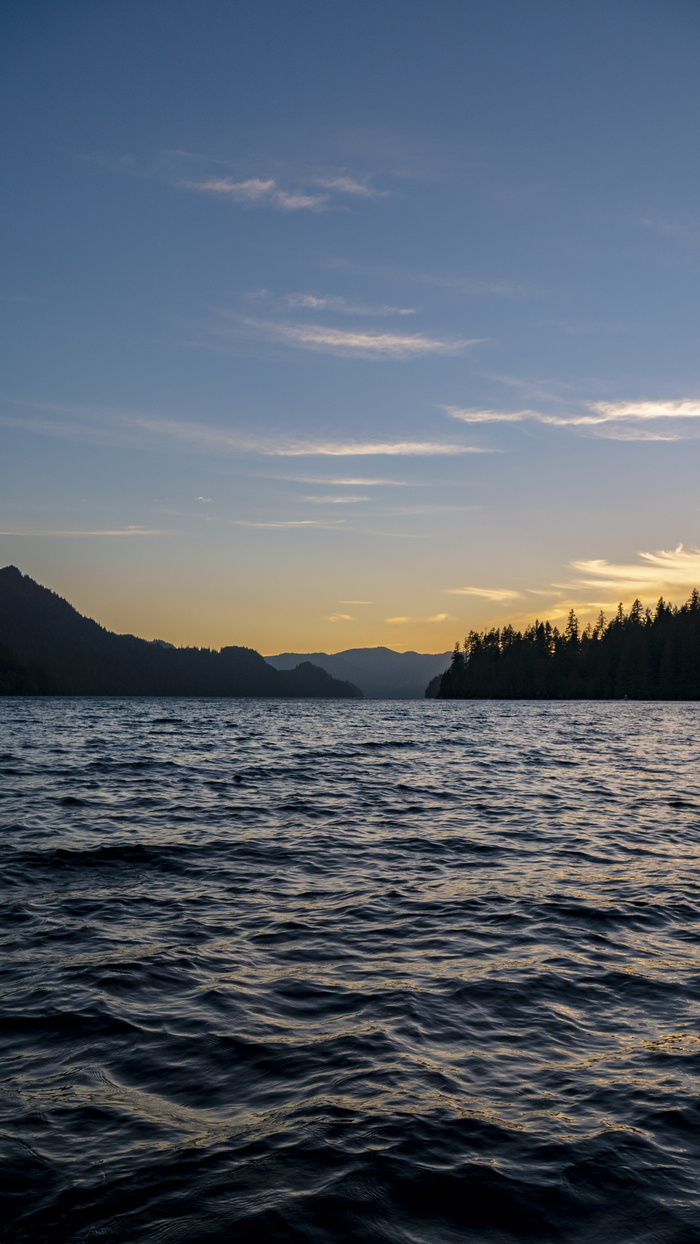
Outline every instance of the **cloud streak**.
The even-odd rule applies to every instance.
[[[559,428],[586,429],[611,439],[669,441],[684,439],[685,434],[682,430],[653,427],[664,421],[700,421],[700,401],[696,399],[679,400],[596,402],[585,403],[586,413],[556,414],[529,408],[512,411],[483,408],[462,408],[451,406],[442,407],[450,417],[469,424],[517,423],[531,421]],[[700,428],[692,428],[692,435],[700,435]]]
[[[341,356],[353,356],[399,360],[418,356],[435,355],[440,356],[455,355],[484,342],[483,338],[453,340],[436,338],[420,334],[378,333],[340,329],[318,324],[298,324],[244,319],[243,323],[268,339],[280,341],[298,348],[331,353]]]
[[[268,528],[272,529],[293,528],[322,528],[327,529],[336,527],[342,524],[346,520],[332,520],[328,521],[309,519],[302,520],[277,520],[271,521],[232,520],[233,525],[251,528]]]
[[[211,178],[203,181],[189,181],[180,183],[182,187],[203,193],[226,197],[237,203],[252,206],[272,207],[285,211],[312,210],[323,210],[329,202],[329,195],[287,191],[281,188],[274,179],[251,178],[244,181],[235,181],[229,178]]]
[[[334,176],[318,177],[310,179],[310,183],[325,189],[354,197],[369,199],[378,199],[388,197],[390,192],[385,190],[380,190],[372,185],[367,181],[361,181],[348,175],[338,175]]]
[[[36,418],[1,417],[0,424],[45,435],[117,444],[150,437],[190,447],[203,453],[248,453],[271,457],[326,457],[333,458],[387,456],[427,457],[498,452],[489,448],[451,442],[407,440],[383,441],[334,441],[322,439],[293,439],[287,436],[269,437],[252,437],[243,432],[188,420],[170,419],[97,407],[34,403],[34,407],[50,412],[50,417]],[[321,480],[320,483],[369,486],[371,480]],[[378,479],[377,484],[398,482]]]
[[[326,496],[317,496],[309,495],[303,499],[316,504],[351,504],[365,502],[370,500],[369,496],[352,495],[334,496],[336,495]]]
[[[522,593],[509,589],[491,589],[469,586],[461,588],[444,589],[447,594],[458,595],[464,595],[480,597],[493,602],[503,602],[522,598]]]
[[[278,440],[250,439],[222,428],[214,428],[206,424],[182,422],[172,419],[142,419],[131,421],[147,432],[197,445],[206,450],[255,453],[277,458],[370,458],[374,457],[429,458],[438,455],[491,453],[490,449],[477,448],[472,445],[448,444],[434,440],[300,440],[293,442]]]
[[[136,424],[144,431],[197,445],[204,450],[257,453],[266,456],[293,457],[319,456],[324,457],[403,456],[414,457],[480,453],[487,453],[491,450],[465,445],[426,441],[368,441],[364,442],[304,441],[249,439],[237,433],[201,424],[182,421],[144,419]]]
[[[90,530],[70,529],[10,529],[0,530],[0,536],[31,537],[99,537],[150,536],[160,536],[168,533],[162,530],[137,527],[129,527],[121,529],[94,529]]]
[[[411,456],[415,457],[491,453],[491,449],[439,442],[417,441],[401,441],[397,442],[349,442],[343,443],[327,442],[323,443],[313,442],[302,443],[296,446],[261,449],[260,452],[285,456],[319,456],[342,457],[367,456]]]
[[[408,486],[408,481],[382,478],[374,478],[354,477],[348,478],[340,477],[306,476],[293,475],[295,476],[278,476],[272,477],[294,482],[308,484],[317,484],[325,486],[340,486],[363,487],[386,486]]]
[[[427,617],[397,616],[383,619],[386,624],[395,625],[418,624],[430,624],[441,623],[450,619],[450,615],[446,613],[440,613]]]
[[[566,616],[572,607],[584,615],[593,611],[614,609],[620,600],[630,603],[637,596],[646,604],[652,604],[660,596],[677,601],[686,599],[694,587],[700,586],[700,548],[686,548],[681,544],[672,550],[640,551],[636,561],[617,563],[601,559],[581,559],[570,561],[569,568],[575,574],[566,581],[551,584],[547,590],[529,588],[526,595],[560,598],[546,609],[546,616],[554,621]],[[509,589],[494,589],[474,587],[445,589],[447,594],[479,597],[495,604],[513,602],[525,599],[525,593]]]
[[[384,317],[391,316],[407,316],[415,314],[415,308],[398,307],[390,305],[375,306],[359,303],[350,302],[341,295],[317,295],[310,293],[293,293],[283,296],[281,301],[287,307],[293,310],[329,311],[352,316]]]
[[[252,177],[241,180],[225,175],[206,176],[173,181],[177,187],[212,196],[216,196],[244,206],[270,208],[288,212],[304,210],[321,211],[340,206],[349,199],[379,200],[388,197],[389,191],[381,190],[370,183],[347,174],[334,174],[296,177],[293,188],[285,187],[275,178]],[[187,153],[173,152],[177,161],[198,159]]]
[[[640,562],[634,563],[610,563],[602,559],[578,560],[570,563],[572,569],[579,572],[579,577],[572,583],[554,585],[567,589],[588,589],[626,594],[672,593],[681,590],[687,593],[700,583],[700,549],[685,549],[682,544],[675,549],[639,553]]]

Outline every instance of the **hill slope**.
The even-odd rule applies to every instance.
[[[440,675],[449,667],[452,653],[430,654],[411,652],[398,653],[385,647],[351,649],[333,654],[319,652],[306,654],[286,653],[266,657],[267,662],[279,670],[290,670],[300,661],[311,661],[334,677],[349,680],[359,687],[367,698],[423,698],[428,684],[436,675]]]
[[[168,647],[129,635],[116,635],[76,611],[67,601],[23,574],[14,566],[0,570],[0,643],[6,675],[0,679],[0,693],[46,693],[88,695],[282,696],[359,697],[362,693],[353,685],[332,678],[323,670],[307,663],[283,673],[273,668],[254,649],[227,646],[219,652],[206,649]]]

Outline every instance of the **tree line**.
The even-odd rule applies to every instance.
[[[0,569],[0,695],[217,696],[362,697],[361,691],[349,682],[334,679],[324,670],[304,661],[293,670],[275,670],[257,651],[239,646],[227,646],[218,651],[205,648],[175,648],[160,641],[150,642],[134,636],[115,634],[80,614],[65,600],[11,566]]]
[[[695,588],[685,605],[673,606],[660,599],[653,612],[637,599],[627,614],[620,603],[615,615],[607,621],[602,611],[595,624],[582,629],[572,608],[563,632],[548,622],[537,621],[521,632],[510,625],[481,632],[470,631],[462,644],[456,643],[450,668],[443,675],[436,698],[583,699],[700,700],[700,593]]]
[[[4,645],[0,645],[0,696],[7,695],[34,695],[53,694],[55,690],[54,681],[41,666],[29,666],[18,660],[13,652]]]

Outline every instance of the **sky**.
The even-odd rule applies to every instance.
[[[268,653],[377,645],[440,652],[473,628],[614,611],[618,601],[684,600],[700,579],[698,466],[700,427],[700,6],[689,0],[271,0],[5,0],[0,18],[3,201],[0,207],[2,358],[0,421],[0,565],[14,564],[111,629],[200,646],[243,644]]]

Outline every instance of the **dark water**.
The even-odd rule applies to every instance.
[[[167,700],[6,700],[0,704],[0,814],[2,818],[2,1239],[15,1242],[361,1242],[365,1244],[507,1244],[512,1241],[695,1244],[700,1240],[700,834],[699,705]]]

